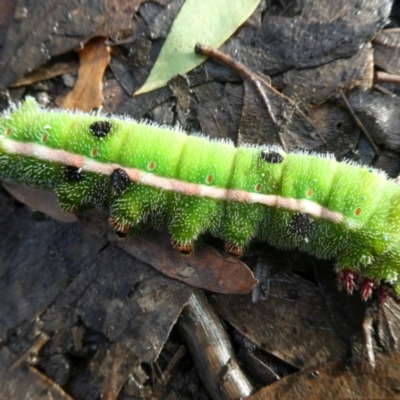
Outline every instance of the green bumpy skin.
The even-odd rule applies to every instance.
[[[0,179],[22,184],[33,188],[55,191],[64,210],[73,211],[96,207],[108,210],[116,227],[122,230],[149,221],[157,225],[168,225],[176,244],[182,246],[191,245],[204,231],[221,238],[235,248],[244,248],[252,240],[259,240],[284,249],[298,248],[321,258],[335,258],[338,270],[352,270],[369,279],[391,283],[395,291],[400,295],[400,187],[382,173],[347,163],[340,163],[326,156],[297,153],[288,154],[277,148],[236,148],[220,141],[213,141],[150,124],[140,124],[130,119],[42,109],[30,97],[20,106],[3,113],[0,118]],[[340,216],[339,220],[334,220],[303,211],[303,202],[287,208],[281,199],[294,199],[308,201]],[[163,177],[165,182],[175,184],[172,188],[148,184],[144,177]],[[266,205],[254,200],[253,195],[270,195],[277,200],[276,205]],[[194,192],[189,194],[175,189],[180,183],[193,183]],[[143,173],[137,181],[123,174],[130,169]],[[120,172],[113,177],[101,167],[114,168]],[[239,200],[235,196],[243,192],[251,197],[247,200]],[[58,158],[57,150],[62,150],[72,158]],[[97,162],[96,167],[86,169],[89,159]]]

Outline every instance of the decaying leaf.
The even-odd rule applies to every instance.
[[[22,203],[27,205],[33,209],[33,210],[40,211],[59,221],[70,223],[77,222],[78,220],[74,214],[62,210],[59,204],[57,197],[55,193],[28,188],[24,186],[14,184],[7,182],[2,182],[2,186],[15,198]]]
[[[102,396],[101,397],[108,400],[116,399],[123,385],[133,371],[138,361],[138,359],[130,349],[118,342],[107,346],[102,344],[90,364],[92,374],[94,379],[97,383]]]
[[[79,64],[78,59],[70,59],[65,61],[61,61],[57,59],[53,59],[31,72],[26,74],[15,82],[11,87],[17,87],[29,85],[49,79],[62,75],[67,74],[75,73],[79,68]]]
[[[0,350],[0,398],[5,399],[18,399],[22,393],[25,398],[30,398],[40,400],[50,399],[57,400],[73,400],[70,396],[66,394],[62,388],[36,369],[35,367],[23,368],[18,368],[13,370],[9,370],[9,366],[14,362],[16,358],[14,354],[5,346]]]
[[[323,140],[321,136],[315,129],[306,116],[291,100],[270,86],[262,85],[271,105],[272,114],[276,116],[278,124],[274,123],[265,111],[265,107],[258,95],[254,96],[255,89],[246,81],[244,82],[245,92],[244,101],[239,129],[238,144],[241,146],[252,143],[256,143],[262,145],[281,143],[286,145],[287,150],[292,150],[296,148],[312,149],[324,146]],[[282,142],[278,139],[283,137]]]
[[[400,117],[398,111],[400,106],[400,102],[397,96],[394,97],[386,96],[380,93],[372,92],[360,92],[350,97],[349,101],[355,113],[368,131],[377,145],[385,145],[387,148],[398,152],[400,149],[400,139],[399,135]]]
[[[41,214],[33,212],[26,207],[16,206],[9,203],[5,194],[1,192],[0,201],[0,209],[2,217],[0,235],[0,258],[1,274],[3,278],[0,282],[0,292],[2,293],[1,310],[0,338],[5,338],[8,332],[18,326],[34,319],[46,308],[56,300],[82,270],[93,263],[98,253],[104,246],[106,242],[103,238],[94,237],[87,232],[78,224],[66,224],[45,217]]]
[[[141,0],[99,0],[95,2],[88,0],[72,0],[66,1],[49,0],[41,2],[18,1],[16,10],[9,12],[12,1],[2,1],[0,7],[1,32],[0,37],[0,89],[6,87],[23,75],[48,61],[50,57],[56,56],[77,48],[91,38],[101,36],[107,37],[123,29],[127,29],[132,23],[132,15],[140,5]]]
[[[331,320],[328,310],[324,304],[318,287],[290,273],[282,272],[272,274],[270,278],[271,291],[268,301],[253,304],[251,295],[244,296],[238,302],[235,296],[227,296],[217,295],[213,296],[215,306],[222,317],[259,347],[291,365],[298,368],[305,367],[340,358],[346,357],[347,345],[337,334]]]
[[[251,270],[243,262],[227,253],[210,246],[204,244],[195,249],[190,255],[185,255],[172,247],[170,233],[150,229],[122,240],[118,239],[114,232],[110,233],[110,228],[104,215],[93,212],[80,213],[78,218],[86,229],[99,236],[104,236],[109,231],[108,238],[134,257],[152,266],[163,274],[192,286],[218,293],[229,293],[242,294],[250,292],[257,282]]]
[[[101,106],[103,101],[102,92],[102,80],[104,72],[110,61],[109,47],[105,45],[105,38],[97,38],[92,40],[79,52],[80,58],[80,66],[78,75],[78,79],[74,88],[61,102],[60,107],[68,109],[79,109],[86,112]]]
[[[177,16],[156,62],[145,84],[133,94],[136,96],[165,86],[170,79],[179,74],[184,74],[204,62],[206,58],[195,54],[194,49],[196,43],[200,42],[216,48],[228,39],[236,30],[253,13],[260,0],[237,0],[233,2],[229,0],[205,0],[201,2],[194,0],[187,0]]]
[[[110,53],[109,48],[104,44],[105,38],[97,38],[92,40],[86,45],[84,49],[79,52],[80,63],[78,79],[72,91],[62,100],[60,105],[62,108],[77,109],[84,111],[89,111],[95,108],[99,108],[104,100],[101,91],[102,81],[104,72],[110,62]]]
[[[386,71],[393,74],[400,74],[400,33],[398,28],[396,29],[389,29],[381,30],[376,36],[373,41],[374,45],[374,60],[376,65]]]
[[[384,353],[377,356],[377,364],[375,370],[368,368],[364,370],[350,368],[342,362],[337,361],[325,364],[318,367],[309,368],[297,374],[290,375],[272,385],[265,387],[248,398],[250,400],[273,399],[326,399],[326,400],[363,398],[364,399],[399,399],[400,355],[399,351],[390,353]]]
[[[88,326],[100,332],[114,342],[119,342],[131,350],[141,361],[152,362],[156,360],[168,337],[170,332],[192,292],[190,287],[160,274],[148,265],[132,258],[116,246],[112,245],[108,247],[102,252],[98,254],[94,263],[83,270],[63,293],[52,308],[46,314],[42,319],[50,320],[54,319],[66,309],[74,305],[76,313],[72,323],[76,323],[76,315]],[[56,325],[57,336],[62,338],[63,331],[69,327],[64,321]]]
[[[366,90],[372,88],[373,72],[373,52],[371,44],[367,44],[353,56],[349,58],[341,58],[314,68],[308,68],[299,70],[292,69],[284,74],[285,87],[283,93],[294,101],[305,104],[320,104],[324,102],[341,88],[344,89],[351,89],[358,86]]]

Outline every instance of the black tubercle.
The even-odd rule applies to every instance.
[[[275,164],[277,164],[283,162],[284,159],[282,155],[276,152],[273,151],[263,150],[260,155],[262,159],[268,163]]]
[[[110,122],[108,121],[96,121],[91,124],[89,128],[90,132],[97,138],[102,138],[106,136],[110,133],[112,126]]]
[[[81,180],[82,178],[82,173],[80,169],[76,167],[72,166],[66,166],[64,170],[64,176],[66,181],[69,182],[76,182]]]
[[[125,190],[129,185],[130,181],[129,177],[123,169],[119,168],[113,171],[111,175],[111,185],[114,190],[119,193]]]
[[[295,213],[292,217],[290,225],[291,231],[292,229],[293,234],[303,236],[309,235],[312,231],[315,225],[315,222],[313,218],[310,214],[304,213]]]

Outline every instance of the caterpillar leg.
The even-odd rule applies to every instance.
[[[338,273],[338,285],[344,288],[349,295],[352,295],[355,288],[355,282],[357,274],[358,273],[349,269],[346,269],[339,272]]]
[[[225,216],[219,236],[221,236],[225,241],[224,250],[235,256],[241,256],[244,248],[255,235],[260,221],[265,211],[263,207],[257,204],[241,204],[232,202],[225,205]]]
[[[360,273],[354,270],[346,269],[338,272],[338,285],[344,288],[349,295],[352,295],[354,291],[357,287],[357,281],[360,281],[359,287],[362,299],[365,301],[369,299],[374,291],[378,286],[378,282],[372,279],[366,277],[362,277]]]
[[[379,288],[378,296],[380,304],[384,303],[390,286],[393,290],[393,297],[400,297],[400,266],[399,259],[400,255],[397,246],[392,246],[386,250],[383,254],[376,256],[373,262],[362,270],[362,274],[364,278],[361,289],[363,297],[368,295],[374,288]]]
[[[360,243],[355,240],[350,245],[343,249],[338,256],[336,266],[338,270],[338,284],[343,287],[344,287],[348,294],[353,294],[354,289],[358,286],[363,300],[367,300],[371,296],[376,283],[372,278],[364,275],[366,268],[374,262],[374,258],[370,250],[361,245]]]
[[[224,250],[232,255],[236,257],[241,257],[243,254],[243,247],[238,247],[227,241],[225,241],[224,244]]]
[[[396,293],[396,286],[399,281],[399,274],[392,271],[399,271],[398,259],[398,255],[391,251],[388,251],[380,255],[373,255],[370,249],[363,248],[360,244],[356,245],[351,244],[340,253],[337,258],[338,278],[339,284],[344,287],[349,294],[352,294],[357,285],[356,283],[358,280],[360,293],[363,300],[368,300],[371,296],[375,289],[380,288],[383,281],[391,284]]]
[[[123,235],[127,235],[129,231],[130,228],[129,225],[127,225],[121,222],[118,222],[118,219],[115,218],[115,216],[110,216],[109,219],[109,224],[114,231]]]
[[[125,234],[142,222],[147,220],[151,214],[157,225],[161,220],[165,219],[167,199],[166,194],[159,191],[153,188],[134,184],[131,183],[126,189],[112,193],[109,207],[110,217],[109,221],[112,228],[116,231]]]
[[[173,247],[177,249],[182,253],[186,254],[190,254],[194,250],[194,246],[192,242],[189,242],[185,244],[180,244],[174,239],[173,238],[172,243]]]
[[[371,296],[373,292],[377,285],[375,281],[371,279],[367,278],[364,278],[362,281],[360,290],[361,292],[361,296],[364,301],[368,300]]]
[[[199,235],[206,231],[214,231],[220,220],[221,216],[221,206],[219,202],[211,199],[200,198],[177,195],[175,195],[174,202],[174,210],[173,217],[170,224],[170,231],[172,235],[172,239],[174,246],[184,253],[189,253],[193,250],[195,242]]]

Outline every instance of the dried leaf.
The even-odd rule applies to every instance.
[[[250,292],[257,282],[251,270],[241,261],[229,254],[218,250],[208,245],[202,245],[189,255],[185,255],[172,247],[170,233],[150,229],[123,240],[121,240],[113,233],[107,236],[112,241],[116,241],[117,245],[136,258],[149,264],[163,274],[192,286],[219,293],[242,294]],[[98,236],[103,236],[110,230],[109,225],[103,215],[97,215],[97,211],[80,213],[78,217],[83,226],[90,232]]]
[[[56,193],[28,188],[22,185],[13,184],[8,182],[2,182],[2,186],[15,198],[20,202],[27,205],[33,209],[33,210],[40,211],[59,221],[69,223],[78,222],[76,215],[62,210],[59,204]]]
[[[103,398],[109,400],[116,399],[123,385],[133,371],[138,361],[137,357],[135,355],[129,348],[118,342],[107,346],[104,344],[100,346],[90,365],[91,371]]]
[[[244,294],[250,292],[257,282],[252,272],[246,265],[236,258],[229,254],[207,245],[197,248],[189,255],[185,255],[172,248],[171,243],[170,235],[152,231],[147,231],[122,242],[118,243],[125,251],[137,258],[148,263],[163,274],[192,286],[204,289],[218,293],[239,294]]]
[[[255,34],[250,46],[244,47],[246,52],[253,55],[254,61],[246,64],[253,69],[260,70],[269,75],[273,75],[293,69],[313,68],[341,58],[348,58],[354,56],[367,42],[371,40],[382,27],[386,25],[392,6],[392,0],[379,1],[371,0],[366,1],[361,10],[356,3],[345,0],[334,2],[308,2],[309,6],[313,12],[312,18],[303,15],[293,18],[285,18],[267,14],[263,20],[261,29]],[[237,49],[239,56],[241,49]],[[258,68],[253,67],[254,62]]]
[[[79,68],[79,63],[77,59],[76,60],[69,57],[69,59],[65,61],[61,61],[57,59],[53,59],[48,62],[40,67],[18,79],[11,87],[17,87],[30,85],[39,82],[59,76],[64,74],[68,74],[75,73]]]
[[[68,109],[79,109],[87,112],[95,108],[99,108],[102,104],[102,80],[104,72],[110,61],[109,47],[105,45],[105,38],[97,38],[92,40],[79,52],[80,58],[80,66],[78,76],[78,80],[73,90],[62,100],[61,107]]]
[[[287,150],[293,150],[297,148],[310,149],[318,149],[325,145],[321,136],[315,129],[306,116],[289,98],[283,95],[271,86],[263,84],[263,90],[270,102],[272,114],[278,119],[279,125],[273,122],[266,111],[265,105],[262,102],[258,93],[250,82],[244,81],[245,92],[244,101],[239,129],[238,140],[238,145],[243,146],[249,144],[265,145],[270,144],[285,143]]]
[[[353,56],[349,58],[338,59],[326,64],[313,68],[308,68],[299,70],[293,69],[284,74],[285,87],[283,93],[294,101],[299,103],[316,105],[324,102],[338,91],[339,88],[346,89],[351,89],[358,86],[365,90],[371,88],[373,77],[373,51],[371,46],[369,43]]]
[[[65,307],[69,308],[73,307],[85,325],[104,334],[110,341],[119,342],[131,350],[141,361],[152,362],[156,360],[180,314],[182,309],[187,303],[193,290],[188,286],[163,276],[149,266],[129,256],[122,250],[113,245],[99,253],[94,263],[83,270],[74,280],[58,299],[46,318],[51,321],[55,315],[59,315]],[[61,327],[56,330],[62,335]]]
[[[400,353],[397,352],[378,354],[376,369],[373,370],[369,367],[363,370],[359,369],[350,369],[346,364],[337,361],[325,364],[318,367],[310,368],[299,373],[288,376],[274,384],[265,387],[248,398],[250,400],[273,399],[311,399],[311,398],[328,400],[361,398],[366,399],[392,399],[399,398],[400,357]]]
[[[8,370],[9,366],[14,362],[16,358],[9,348],[4,346],[0,352],[0,399],[11,399],[30,398],[40,400],[50,399],[57,400],[72,400],[72,398],[66,394],[62,388],[40,372],[35,367],[23,368],[18,368],[14,370]]]
[[[0,314],[0,339],[4,340],[8,332],[20,325],[37,317],[47,307],[54,302],[71,282],[87,265],[91,265],[100,250],[107,243],[104,239],[92,236],[78,224],[66,224],[49,219],[34,213],[25,207],[12,207],[8,204],[6,195],[1,192],[0,201],[1,228],[0,233],[0,265],[2,278],[0,282],[1,301]]]
[[[400,33],[398,29],[388,29],[384,30],[381,30],[376,36],[373,41],[374,45],[374,61],[377,66],[390,73],[394,74],[398,74],[400,71],[400,60],[399,56],[400,52]]]
[[[352,96],[349,100],[352,108],[357,116],[361,121],[377,145],[383,145],[387,148],[398,152],[400,149],[400,139],[399,135],[400,129],[400,117],[398,111],[400,106],[400,102],[397,96],[393,97],[373,92],[359,92]]]
[[[338,335],[333,324],[328,310],[325,306],[318,287],[295,275],[284,272],[272,272],[270,279],[270,295],[267,301],[253,304],[251,295],[244,296],[238,300],[237,296],[214,295],[214,306],[222,317],[259,347],[291,365],[298,368],[310,366],[330,360],[334,360],[346,356],[347,350],[347,344]]]
[[[9,5],[4,3],[17,3],[12,1],[2,1],[0,5],[0,20],[6,24],[0,24],[0,89],[6,87],[15,81],[24,74],[47,62],[49,58],[62,54],[77,48],[91,38],[100,36],[107,37],[113,35],[120,30],[130,28],[132,15],[139,7],[141,0],[99,0],[95,2],[88,0],[72,0],[66,1],[49,0],[41,2],[18,2],[18,6],[12,15],[9,11]]]
[[[145,93],[165,86],[171,78],[179,74],[184,74],[204,62],[206,58],[195,54],[194,49],[196,43],[200,42],[216,48],[226,41],[247,19],[254,11],[260,0],[237,0],[233,2],[229,0],[204,0],[200,2],[193,0],[187,0],[175,20],[158,58],[146,82],[134,95]]]

